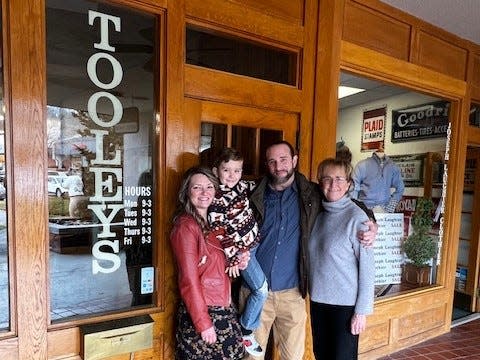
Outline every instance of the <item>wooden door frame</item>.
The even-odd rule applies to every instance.
[[[284,135],[283,139],[295,145],[298,129],[298,117],[294,114],[276,110],[270,110],[238,105],[189,98],[185,98],[185,109],[184,148],[187,154],[186,165],[191,166],[198,164],[198,156],[191,156],[191,154],[198,154],[200,139],[200,125],[202,121],[212,123],[242,126],[283,131]]]
[[[47,103],[46,90],[46,59],[45,0],[6,1],[2,1],[3,58],[4,72],[4,95],[7,112],[5,124],[6,170],[8,194],[8,230],[10,291],[11,331],[0,334],[0,359],[42,359],[64,357],[78,358],[80,343],[79,328],[72,324],[50,325],[49,272],[48,253],[49,249],[48,220],[48,209],[46,181],[47,166],[46,129],[45,123]],[[76,322],[91,322],[159,311],[164,304],[169,304],[164,297],[165,290],[162,286],[158,292],[158,308],[145,309],[94,317]],[[132,9],[143,10],[157,15],[164,11],[166,0],[136,2],[124,0],[111,1],[116,5],[129,5]],[[161,155],[157,157],[158,176],[164,174],[164,149],[163,138],[165,111],[162,106],[163,113],[158,114],[156,132]],[[163,266],[166,261],[162,234],[157,232],[160,238],[158,266]],[[157,92],[161,104],[165,90],[165,64],[162,64],[162,81]],[[156,340],[162,339],[161,326],[156,326]],[[157,279],[162,284],[163,267],[158,272]],[[165,186],[159,186],[158,194],[164,193]],[[154,350],[149,350],[152,356],[161,356]],[[158,223],[162,224],[165,220],[163,215]],[[160,55],[166,52],[160,47]],[[156,315],[157,322],[160,315]]]

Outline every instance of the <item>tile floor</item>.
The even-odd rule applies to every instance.
[[[451,331],[448,333],[406,349],[379,359],[378,360],[434,360],[457,359],[467,359],[471,360],[476,359],[480,360],[480,319],[476,313],[476,319],[465,323],[460,319],[456,322],[452,323]]]

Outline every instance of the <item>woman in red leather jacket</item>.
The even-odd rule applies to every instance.
[[[218,186],[218,181],[210,169],[202,167],[192,167],[185,173],[178,196],[179,204],[179,209],[174,219],[174,226],[171,233],[170,240],[178,267],[178,279],[181,301],[178,312],[176,360],[208,360],[241,359],[244,351],[241,339],[241,332],[235,308],[231,306],[230,280],[226,271],[225,256],[221,245],[214,233],[210,231],[207,220],[207,210],[213,199]],[[247,259],[243,259],[243,266],[246,267]]]

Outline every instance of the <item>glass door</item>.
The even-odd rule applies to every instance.
[[[455,283],[455,287],[453,317],[454,320],[467,315],[473,312],[478,312],[479,248],[480,220],[479,222],[480,202],[479,196],[480,192],[480,148],[468,147],[466,159],[460,233]]]
[[[295,147],[298,123],[297,115],[278,111],[266,110],[241,106],[191,99],[186,99],[186,109],[187,123],[185,129],[193,129],[184,135],[184,148],[190,150],[192,154],[197,154],[189,165],[199,162],[207,166],[211,167],[213,159],[217,151],[224,147],[234,147],[244,155],[244,177],[254,179],[264,174],[264,156],[266,148],[275,141],[286,140]]]

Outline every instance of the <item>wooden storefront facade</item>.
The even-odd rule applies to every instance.
[[[44,0],[3,0],[2,5],[3,60],[5,116],[5,155],[6,159],[10,309],[9,331],[0,332],[0,358],[7,360],[40,359],[80,359],[80,325],[147,314],[154,319],[153,348],[135,353],[135,359],[173,359],[175,315],[178,296],[174,264],[168,242],[171,217],[175,209],[176,193],[183,171],[198,162],[201,123],[205,119],[215,124],[281,131],[285,139],[297,143],[300,155],[299,170],[314,179],[317,164],[335,151],[338,106],[337,91],[341,70],[446,99],[451,103],[451,128],[442,253],[435,285],[377,300],[374,314],[368,318],[368,329],[361,337],[361,359],[372,359],[450,331],[463,188],[454,184],[463,184],[467,146],[480,146],[480,128],[468,125],[471,102],[480,102],[480,47],[375,0],[230,0],[115,0],[108,4],[154,15],[158,23],[157,54],[158,69],[154,84],[156,97],[155,152],[156,221],[154,231],[156,238],[154,261],[156,286],[152,306],[61,322],[52,321],[49,307],[48,214],[46,182],[47,156],[45,123],[47,106],[46,15]],[[202,29],[244,39],[293,54],[297,60],[290,69],[292,82],[285,84],[229,73],[186,63],[186,28]],[[307,352],[303,359],[312,359],[311,339],[307,339]],[[129,359],[128,354],[115,356],[111,359]],[[254,156],[258,158],[261,147],[257,145]]]

